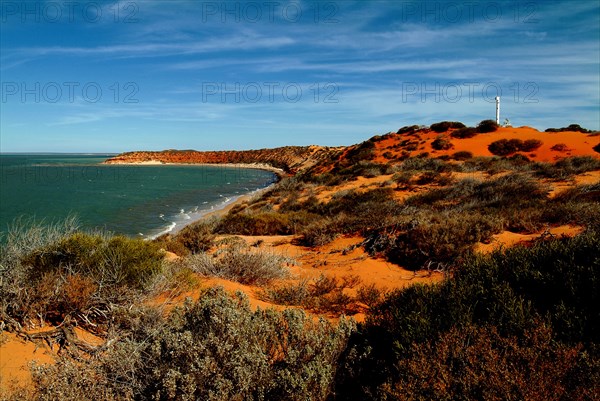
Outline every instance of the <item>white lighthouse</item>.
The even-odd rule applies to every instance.
[[[496,98],[495,96],[496,104],[496,123],[499,124],[500,118],[500,98],[498,95]]]

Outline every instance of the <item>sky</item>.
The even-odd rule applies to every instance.
[[[232,1],[122,0],[115,2],[77,0],[28,2],[0,0],[0,152],[120,152],[138,150],[189,149],[205,150],[250,149],[295,145],[345,146],[410,125],[426,125],[445,120],[461,121],[470,126],[495,117],[495,96],[501,96],[501,123],[507,117],[513,126],[532,126],[541,130],[576,123],[590,129],[600,130],[600,2],[595,0],[473,1]]]

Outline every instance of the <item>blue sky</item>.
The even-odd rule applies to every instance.
[[[508,118],[514,126],[528,125],[541,129],[578,123],[587,128],[600,129],[600,3],[596,1],[400,1],[153,1],[143,0],[111,2],[63,1],[28,2],[0,0],[1,11],[0,100],[0,151],[5,152],[119,152],[132,150],[191,149],[241,149],[314,144],[333,146],[357,143],[373,135],[397,130],[400,126],[456,120],[472,125],[495,116],[494,96],[502,95],[501,119]]]

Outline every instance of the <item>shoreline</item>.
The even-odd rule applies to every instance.
[[[197,166],[220,167],[246,169],[255,169],[273,172],[280,178],[284,177],[286,173],[283,169],[271,166],[271,165],[263,163],[179,163],[165,162],[157,160],[147,160],[145,161],[141,161],[123,162],[119,161],[113,162],[102,162],[103,165],[144,166]]]
[[[235,206],[247,201],[271,188],[275,184],[281,180],[286,174],[284,170],[264,163],[177,163],[165,162],[157,160],[140,161],[124,162],[119,161],[113,162],[103,162],[99,164],[104,165],[131,166],[196,166],[219,167],[245,169],[253,169],[271,172],[276,175],[276,180],[268,186],[235,197],[230,201],[225,203],[213,210],[203,212],[187,221],[181,222],[172,222],[173,226],[165,229],[156,234],[144,236],[144,239],[151,241],[165,235],[176,235],[186,227],[202,220],[214,217],[223,217]]]
[[[186,221],[177,223],[173,222],[176,225],[169,229],[164,230],[154,235],[145,237],[144,240],[151,241],[165,235],[175,235],[182,231],[185,227],[206,219],[215,218],[219,218],[225,216],[232,208],[249,200],[256,196],[260,195],[274,186],[275,182],[265,187],[257,189],[253,191],[243,194],[231,199],[231,200],[212,210],[206,211],[201,213],[197,216]]]

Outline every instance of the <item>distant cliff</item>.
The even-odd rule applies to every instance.
[[[288,173],[294,173],[302,169],[310,167],[330,153],[331,148],[316,146],[288,146],[279,148],[239,151],[206,151],[184,150],[144,151],[138,151],[123,153],[105,161],[104,164],[120,164],[157,162],[166,163],[183,163],[192,164],[197,163],[220,164],[230,163],[235,164],[262,164],[281,169]]]
[[[371,174],[387,166],[398,164],[410,157],[425,157],[461,160],[479,156],[492,157],[494,146],[507,141],[525,141],[536,145],[534,150],[526,151],[514,150],[511,155],[518,154],[528,160],[540,162],[550,162],[572,156],[583,156],[600,157],[600,146],[597,133],[576,131],[542,132],[530,127],[499,127],[495,131],[482,133],[475,128],[467,128],[457,129],[447,124],[440,123],[428,127],[410,126],[404,127],[397,131],[373,137],[359,144],[343,147],[301,146],[291,146],[269,149],[238,151],[205,151],[185,150],[141,151],[124,153],[107,160],[107,164],[150,163],[166,163],[253,164],[260,168],[269,166],[281,169],[290,174],[301,172],[311,175],[319,175],[324,173],[359,174]]]

